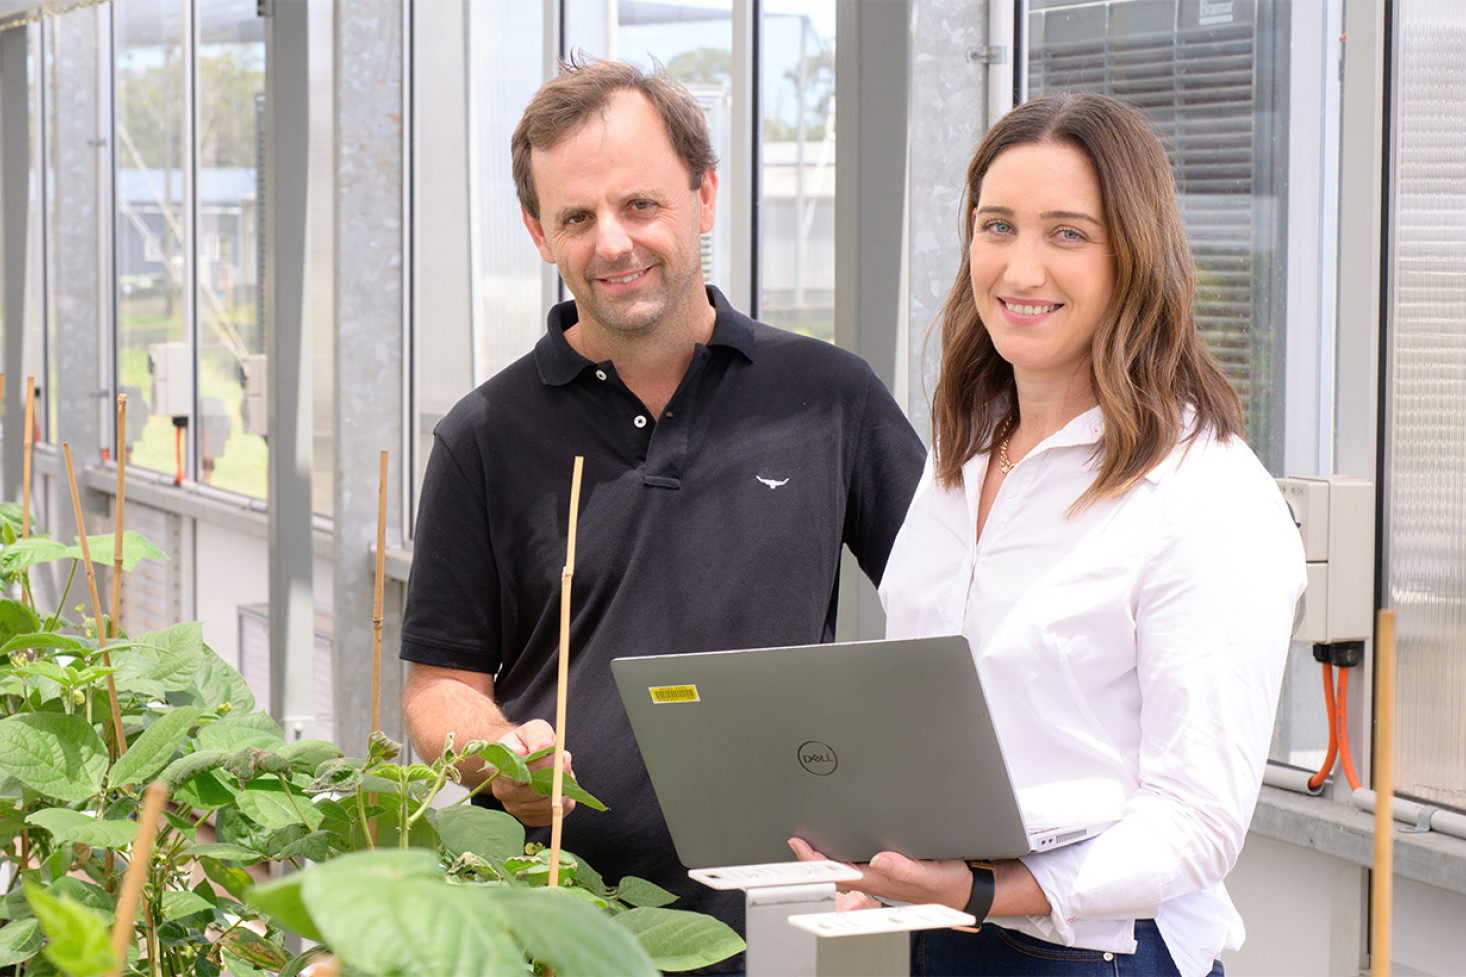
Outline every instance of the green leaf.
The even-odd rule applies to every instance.
[[[91,724],[80,716],[40,713],[26,713],[0,719],[0,755],[5,758],[6,772],[37,793],[67,802],[87,801],[100,791],[108,762],[106,747]]]
[[[607,810],[606,805],[580,787],[568,773],[562,777],[562,793],[564,797],[570,798],[595,810],[603,812]],[[553,769],[541,769],[533,772],[530,782],[532,788],[536,793],[547,797],[553,795]]]
[[[347,855],[312,867],[301,873],[301,900],[326,941],[349,969],[382,975],[434,975],[438,977],[480,977],[487,974],[521,974],[527,969],[520,948],[480,888],[447,884],[433,852],[380,850]]]
[[[277,972],[289,960],[289,954],[280,947],[258,935],[249,929],[241,927],[232,930],[217,943],[227,955],[240,959],[253,966],[272,973]]]
[[[0,600],[0,641],[7,641],[15,635],[42,631],[42,623],[34,611],[26,603],[8,599]],[[0,553],[0,565],[3,565],[4,556],[10,552],[8,548]]]
[[[664,971],[683,971],[705,966],[727,958],[745,949],[745,942],[726,924],[710,916],[681,910],[643,907],[631,909],[612,917],[613,922],[631,932],[652,959],[657,969]]]
[[[247,902],[260,911],[272,917],[282,927],[311,941],[319,942],[323,940],[302,900],[301,889],[304,873],[295,873],[275,881],[254,887],[246,893]]]
[[[661,887],[643,879],[633,876],[627,876],[620,881],[615,894],[617,898],[633,907],[664,907],[677,900],[677,896]]]
[[[200,726],[197,739],[197,750],[220,750],[233,752],[246,748],[254,748],[264,750],[271,750],[282,745],[280,738],[260,729],[226,720],[222,720]]]
[[[252,782],[236,795],[236,802],[241,813],[257,824],[273,830],[303,823],[312,830],[319,826],[323,816],[305,795],[286,791],[276,780],[271,779]]]
[[[297,837],[275,850],[273,846],[273,836],[270,850],[273,857],[279,859],[302,858],[317,862],[324,861],[331,856],[331,844],[336,836],[330,831],[315,831]],[[287,830],[303,830],[302,826],[294,825],[289,829],[282,829],[282,833]]]
[[[38,920],[34,919],[26,919],[10,923],[0,928],[0,967],[8,967],[29,960],[41,949],[42,941]]]
[[[237,788],[226,785],[215,773],[206,772],[186,781],[170,794],[177,803],[187,805],[201,811],[215,811],[233,804]]]
[[[198,864],[208,879],[222,888],[237,899],[241,899],[254,883],[253,877],[243,869],[233,865],[227,865],[215,858],[204,855],[198,858]]]
[[[210,710],[229,702],[235,712],[250,713],[255,709],[256,703],[253,693],[241,674],[206,647],[199,656],[192,683],[200,698],[199,704]]]
[[[333,744],[327,741],[316,739],[291,742],[277,749],[277,753],[289,762],[293,770],[312,775],[322,763],[342,757],[344,753]]]
[[[474,754],[482,758],[485,764],[491,767],[501,775],[518,782],[528,782],[530,775],[524,759],[501,743],[490,743]]]
[[[0,572],[9,577],[39,564],[65,558],[68,549],[64,544],[43,535],[18,540],[4,547],[0,554]]]
[[[139,532],[125,530],[123,534],[123,570],[130,573],[142,559],[168,559],[167,555]],[[87,535],[89,554],[94,565],[101,565],[110,567],[115,565],[115,534]],[[79,541],[77,545],[66,547],[64,555],[80,560],[83,555]]]
[[[26,896],[47,937],[47,943],[43,949],[44,956],[58,968],[76,977],[91,977],[110,973],[118,968],[120,963],[110,944],[108,928],[100,916],[65,896],[53,896],[40,886],[27,882],[24,887]]]
[[[100,848],[119,850],[128,847],[136,838],[138,823],[132,820],[101,820],[86,813],[64,808],[46,808],[30,814],[26,820],[47,830],[58,844],[81,843]]]
[[[55,880],[46,890],[53,896],[63,896],[97,913],[110,929],[115,917],[115,898],[96,884],[71,876],[64,876]]]
[[[17,650],[32,649],[56,650],[82,657],[86,657],[96,653],[96,642],[71,636],[38,631],[34,633],[13,635],[0,646],[0,657]]]
[[[176,920],[202,912],[212,912],[214,905],[203,897],[192,891],[170,891],[163,892],[163,917],[167,920]]]
[[[506,812],[467,806],[459,806],[437,810],[434,817],[436,829],[443,845],[454,853],[471,852],[496,867],[501,867],[505,859],[521,855],[524,851],[525,833],[522,823]]]
[[[202,712],[197,707],[175,707],[169,709],[149,726],[114,764],[108,777],[109,787],[119,787],[148,781],[168,766],[178,748],[186,741],[190,730]]]
[[[523,889],[498,887],[482,890],[482,899],[506,918],[513,934],[533,960],[546,964],[552,972],[599,977],[633,974],[655,975],[658,969],[633,936],[607,916],[584,902],[558,889]]]
[[[213,657],[204,644],[201,622],[186,622],[164,630],[137,636],[135,640],[148,646],[144,653],[159,664],[152,677],[162,682],[169,692],[186,690],[192,686],[202,663],[206,657]]]
[[[222,843],[211,843],[209,844],[190,846],[183,851],[185,856],[199,859],[210,858],[223,862],[243,862],[252,864],[263,859],[263,853],[237,845]]]
[[[198,776],[222,767],[228,760],[230,754],[221,750],[201,750],[178,758],[164,768],[159,779],[172,791]]]

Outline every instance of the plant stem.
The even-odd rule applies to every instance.
[[[356,802],[358,810],[358,814],[368,845],[369,849],[375,849],[376,845],[375,828],[375,823],[368,824],[364,800],[362,792],[358,789],[356,793]]]
[[[69,590],[74,580],[79,560],[73,560],[66,584],[57,606],[45,628],[48,633],[54,631],[62,609],[65,605]]]
[[[291,792],[289,783],[282,774],[276,773],[275,775],[281,784],[287,798],[297,817],[309,828],[310,823],[301,810]]]
[[[469,801],[488,787],[501,774],[497,771],[495,774],[487,778],[477,786],[473,788],[464,796],[450,803],[448,806],[454,806]]]

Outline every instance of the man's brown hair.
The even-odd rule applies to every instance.
[[[613,94],[626,90],[641,94],[661,116],[673,148],[688,170],[691,190],[701,186],[705,173],[716,168],[717,159],[712,149],[704,114],[690,91],[658,64],[650,74],[631,63],[598,59],[579,53],[559,62],[559,73],[535,92],[511,138],[513,176],[520,204],[534,220],[540,217],[531,164],[532,150],[547,150],[582,125],[591,115],[604,112]]]

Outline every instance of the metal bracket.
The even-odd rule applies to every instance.
[[[1011,52],[1009,47],[1005,45],[988,45],[968,48],[965,53],[966,62],[970,64],[1000,65],[1009,63]]]
[[[1443,809],[1433,805],[1422,805],[1417,812],[1416,823],[1412,826],[1397,826],[1397,830],[1401,833],[1406,834],[1426,833],[1432,830],[1431,823],[1433,815]]]

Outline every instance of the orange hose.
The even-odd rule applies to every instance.
[[[1329,728],[1328,744],[1326,756],[1318,771],[1307,782],[1308,789],[1316,791],[1320,789],[1333,768],[1338,750],[1338,728],[1336,714],[1337,709],[1334,688],[1333,666],[1325,661],[1322,665],[1322,673],[1327,716]]]
[[[1357,791],[1360,787],[1360,782],[1354,768],[1347,738],[1347,694],[1349,668],[1339,668],[1338,689],[1336,697],[1336,728],[1340,761],[1350,788]]]
[[[175,452],[176,458],[176,470],[175,485],[181,485],[183,478],[183,434],[184,428],[180,426],[175,426],[176,436]]]

